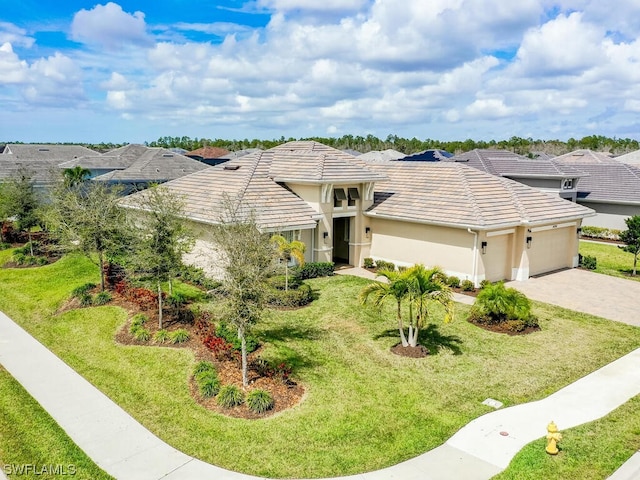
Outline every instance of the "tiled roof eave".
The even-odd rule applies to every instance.
[[[393,215],[379,214],[374,211],[368,211],[363,213],[364,215],[372,218],[376,218],[413,223],[454,228],[480,230],[493,230],[497,228],[505,228],[516,227],[524,224],[521,222],[509,222],[484,225],[469,223],[441,222],[397,216]]]
[[[578,172],[573,173],[569,172],[561,174],[562,173],[554,174],[526,174],[511,172],[503,172],[498,176],[510,178],[512,177],[521,178],[528,178],[551,179],[578,178],[589,176],[589,174]]]
[[[614,200],[602,199],[586,197],[582,197],[578,195],[578,201],[583,201],[591,203],[605,204],[622,205],[640,205],[640,200]]]
[[[344,184],[344,185],[357,183],[372,182],[381,182],[389,180],[386,176],[382,176],[374,178],[366,177],[359,177],[355,176],[348,179],[334,179],[336,180],[326,179],[322,180],[318,179],[289,178],[281,177],[270,177],[274,182],[281,183],[304,184],[316,185],[331,184],[337,185]]]

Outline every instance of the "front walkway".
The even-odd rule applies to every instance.
[[[0,363],[43,407],[67,433],[75,443],[105,471],[120,480],[181,479],[249,480],[257,477],[236,473],[208,464],[182,453],[159,439],[0,311]],[[640,348],[542,400],[492,412],[473,421],[459,431],[444,445],[403,463],[378,471],[345,477],[354,480],[412,479],[419,480],[445,480],[455,478],[486,480],[503,470],[515,454],[526,444],[545,435],[545,426],[553,419],[562,430],[601,417],[640,393]],[[507,436],[500,435],[506,430]]]

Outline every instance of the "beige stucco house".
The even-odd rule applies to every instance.
[[[266,231],[280,232],[307,244],[306,261],[331,261],[361,266],[364,258],[384,259],[402,265],[421,263],[440,266],[449,274],[474,281],[510,279],[523,280],[532,275],[577,265],[578,248],[577,231],[583,218],[592,214],[590,209],[510,180],[494,176],[457,163],[386,162],[366,163],[356,157],[316,142],[304,141],[284,144],[269,150],[254,153],[166,183],[165,187],[184,198],[186,215],[200,233],[192,260],[202,264],[202,258],[214,259],[206,226],[220,222],[226,199],[232,199],[254,214],[259,225]],[[142,192],[128,198],[132,203]]]

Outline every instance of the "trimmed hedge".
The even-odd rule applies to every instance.
[[[313,293],[311,287],[306,284],[302,284],[298,289],[289,289],[288,291],[276,289],[274,288],[269,290],[266,295],[267,297],[267,303],[272,306],[279,307],[301,307],[309,304],[313,299]]]
[[[334,262],[308,262],[301,266],[296,269],[297,270],[296,275],[302,280],[335,275],[334,274],[335,266]]]

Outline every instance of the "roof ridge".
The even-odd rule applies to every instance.
[[[322,179],[324,174],[325,166],[326,159],[327,157],[326,153],[322,153],[320,156],[320,160],[317,165],[316,168],[316,178],[318,179]]]
[[[478,221],[478,223],[482,225],[486,224],[482,212],[478,206],[474,195],[470,185],[468,179],[463,169],[466,168],[461,165],[457,165],[453,164],[456,168],[458,176],[460,177],[462,182],[463,190],[465,196],[472,206],[473,211],[474,215]],[[479,170],[473,169],[470,167],[466,167],[471,169],[476,172],[480,172]]]
[[[503,183],[512,199],[513,203],[518,211],[521,217],[528,222],[530,220],[527,209],[525,208],[520,199],[515,193],[514,188],[517,185],[523,185],[516,182],[511,181],[505,178],[499,178]]]
[[[487,157],[486,162],[484,156],[480,154],[480,151],[481,150],[478,149],[474,150],[474,154],[475,153],[485,172],[493,175],[497,175],[496,171],[493,167],[493,163]]]
[[[247,190],[256,171],[261,159],[264,152],[260,151],[256,157],[251,167],[249,172],[246,177],[244,184],[240,189],[238,195],[238,200],[241,202],[244,197]]]

